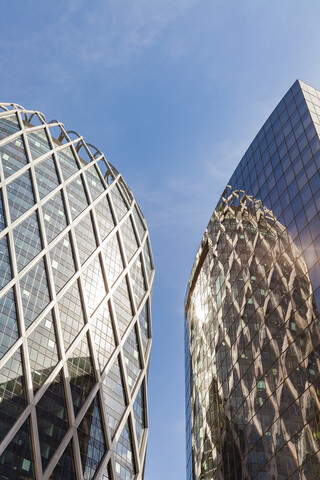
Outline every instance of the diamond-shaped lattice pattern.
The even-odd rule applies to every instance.
[[[147,438],[147,430],[141,422],[144,405],[141,393],[132,388],[136,381],[143,382],[148,367],[140,356],[138,338],[142,339],[142,351],[145,345],[144,323],[137,318],[137,306],[140,316],[144,316],[142,301],[147,286],[152,287],[144,277],[141,260],[148,252],[143,250],[140,237],[147,242],[147,232],[142,222],[138,223],[135,200],[119,174],[94,147],[87,147],[83,139],[77,136],[71,141],[62,124],[55,122],[47,124],[39,112],[26,112],[13,104],[8,112],[0,113],[0,162],[3,174],[0,195],[0,440],[6,446],[0,456],[0,480],[62,480],[129,479],[137,473],[142,477],[146,449],[140,449],[140,462],[133,456],[139,449],[140,438]],[[107,452],[107,439],[114,441],[116,434],[119,441]],[[127,388],[131,389],[136,407],[129,404],[131,398]],[[145,266],[150,280],[150,265],[145,257]],[[37,126],[31,126],[32,118],[37,121]],[[126,426],[121,423],[125,416]]]
[[[320,153],[319,124],[320,92],[297,80],[263,126],[236,168],[213,213],[200,245],[189,281],[186,299],[186,352],[187,478],[209,479],[213,478],[236,479],[267,479],[314,480],[320,478],[319,437],[320,398],[319,329],[320,274],[319,249],[320,234],[319,211],[320,186],[319,157]]]

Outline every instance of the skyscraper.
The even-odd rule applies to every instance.
[[[320,92],[300,81],[296,81],[267,120],[241,160],[220,199],[207,227],[195,260],[188,285],[185,308],[187,480],[207,480],[292,479],[311,480],[320,479],[320,328],[318,307],[320,295]]]
[[[102,153],[73,132],[66,132],[62,124],[55,121],[47,123],[42,113],[27,110],[15,104],[0,104],[0,175],[1,179],[0,216],[0,454],[0,480],[40,480],[143,479],[148,428],[147,405],[147,375],[151,343],[150,305],[154,271],[151,250],[145,220],[130,190],[117,170],[107,161]]]

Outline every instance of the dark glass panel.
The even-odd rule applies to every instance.
[[[80,450],[84,479],[87,480],[92,480],[103,456],[106,450],[105,440],[104,436],[98,395],[96,395],[88,410],[78,428],[78,434]]]
[[[35,480],[35,476],[33,464],[33,456],[32,451],[29,418],[28,418],[14,437],[0,457],[0,480]]]
[[[15,342],[19,338],[18,327],[14,295],[13,290],[10,290],[7,294],[0,299],[0,358],[4,355]]]
[[[0,371],[0,396],[1,400],[0,405],[0,440],[3,439],[27,405],[26,398],[25,384],[22,366],[21,353],[19,348],[12,357],[5,364]]]
[[[80,409],[94,385],[95,383],[95,378],[91,356],[88,344],[87,336],[85,336],[77,347],[73,351],[67,362],[68,366],[71,391],[72,395],[75,414],[76,416],[78,414]]]
[[[59,460],[55,468],[49,478],[49,480],[77,480],[76,475],[73,456],[72,446],[72,442],[70,441],[67,447],[62,455]]]
[[[40,444],[41,456],[43,470],[45,470],[55,452],[68,429],[68,422],[65,395],[63,383],[62,373],[59,373],[47,389],[37,404],[36,409],[38,424],[38,428]]]

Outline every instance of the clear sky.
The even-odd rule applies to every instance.
[[[0,0],[0,101],[19,103],[25,107],[43,112],[48,120],[57,119],[103,151],[129,184],[147,219],[156,267],[153,304],[153,345],[149,381],[149,440],[145,480],[184,480],[185,476],[184,370],[183,323],[184,297],[187,281],[200,240],[221,192],[249,144],[275,106],[296,79],[300,78],[316,88],[320,89],[319,30],[320,0],[96,0],[14,1]]]

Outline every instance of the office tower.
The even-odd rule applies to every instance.
[[[47,123],[42,113],[27,110],[15,104],[0,104],[0,174],[1,180],[0,225],[0,270],[0,480],[40,480],[143,479],[148,427],[147,408],[147,375],[151,343],[150,305],[154,271],[146,223],[130,190],[117,170],[107,161],[102,153],[73,132],[67,132],[61,123],[54,121]]]
[[[202,239],[193,267],[187,289],[185,309],[187,480],[279,480],[314,480],[320,478],[320,332],[318,304],[320,299],[320,92],[300,81],[296,81],[264,124],[238,165],[219,201]]]

